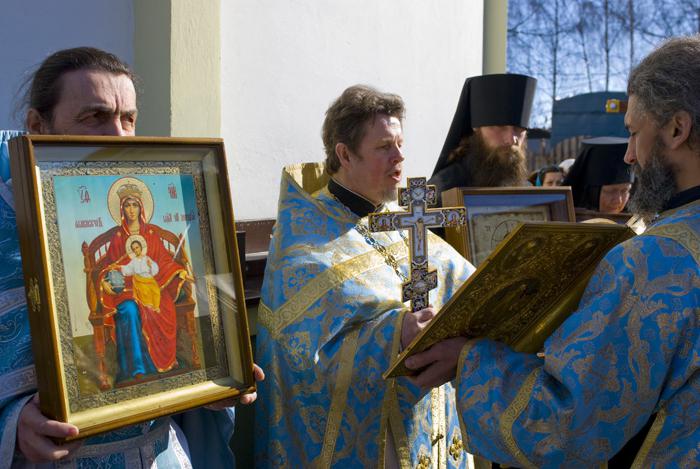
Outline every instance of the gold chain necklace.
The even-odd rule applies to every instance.
[[[367,243],[383,256],[386,264],[393,268],[396,273],[403,282],[408,281],[408,277],[401,272],[398,261],[393,254],[390,253],[385,246],[378,242],[371,234],[368,227],[362,224],[358,221],[354,227],[364,238]],[[399,230],[400,237],[406,242],[405,235]]]
[[[400,279],[404,282],[408,281],[408,277],[401,272],[398,261],[394,255],[389,252],[387,248],[376,240],[367,226],[362,225],[361,218],[355,223],[354,228],[358,233],[362,235],[366,243],[368,244],[383,256],[386,264],[392,268]],[[339,203],[343,210],[352,218],[358,217],[333,194],[329,192],[334,200]],[[401,230],[397,230],[406,245],[408,246],[408,241],[405,234]],[[385,207],[385,211],[389,211]]]

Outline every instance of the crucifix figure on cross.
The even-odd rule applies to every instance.
[[[429,269],[428,260],[427,228],[436,227],[450,227],[466,224],[466,208],[454,208],[428,209],[426,205],[434,205],[437,201],[437,192],[435,186],[426,184],[426,178],[408,178],[407,187],[398,189],[398,204],[407,209],[407,212],[384,212],[370,214],[368,220],[370,231],[379,231],[408,230],[409,240],[410,279],[402,285],[402,301],[411,301],[411,310],[416,312],[429,306],[429,291],[437,287],[437,271]]]

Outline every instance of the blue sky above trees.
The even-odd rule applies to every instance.
[[[553,99],[560,99],[583,93],[598,91],[625,91],[627,77],[631,68],[667,37],[700,33],[700,0],[509,0],[508,17],[507,72],[522,73],[538,78],[537,92],[530,122],[531,127],[550,128]]]

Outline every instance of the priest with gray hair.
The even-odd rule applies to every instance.
[[[628,86],[629,102],[624,122],[630,133],[625,161],[632,166],[638,185],[630,201],[631,209],[654,223],[642,234],[615,246],[602,260],[590,280],[577,308],[548,339],[541,354],[517,353],[504,344],[481,338],[453,338],[408,359],[407,366],[421,371],[414,381],[426,389],[454,379],[466,450],[508,466],[527,467],[625,467],[696,467],[700,466],[700,235],[700,36],[672,38],[649,55],[631,73]]]

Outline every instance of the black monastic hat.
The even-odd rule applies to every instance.
[[[453,119],[444,144],[433,173],[436,173],[448,164],[448,157],[464,137],[473,134],[473,128],[485,126],[512,125],[527,128],[536,86],[536,79],[530,76],[515,74],[493,74],[466,78]]]
[[[599,210],[599,202],[600,190],[603,185],[607,185],[633,182],[633,175],[628,164],[623,161],[627,148],[628,140],[620,137],[597,137],[582,141],[582,149],[571,168],[562,185],[571,187],[574,206],[595,210]]]

